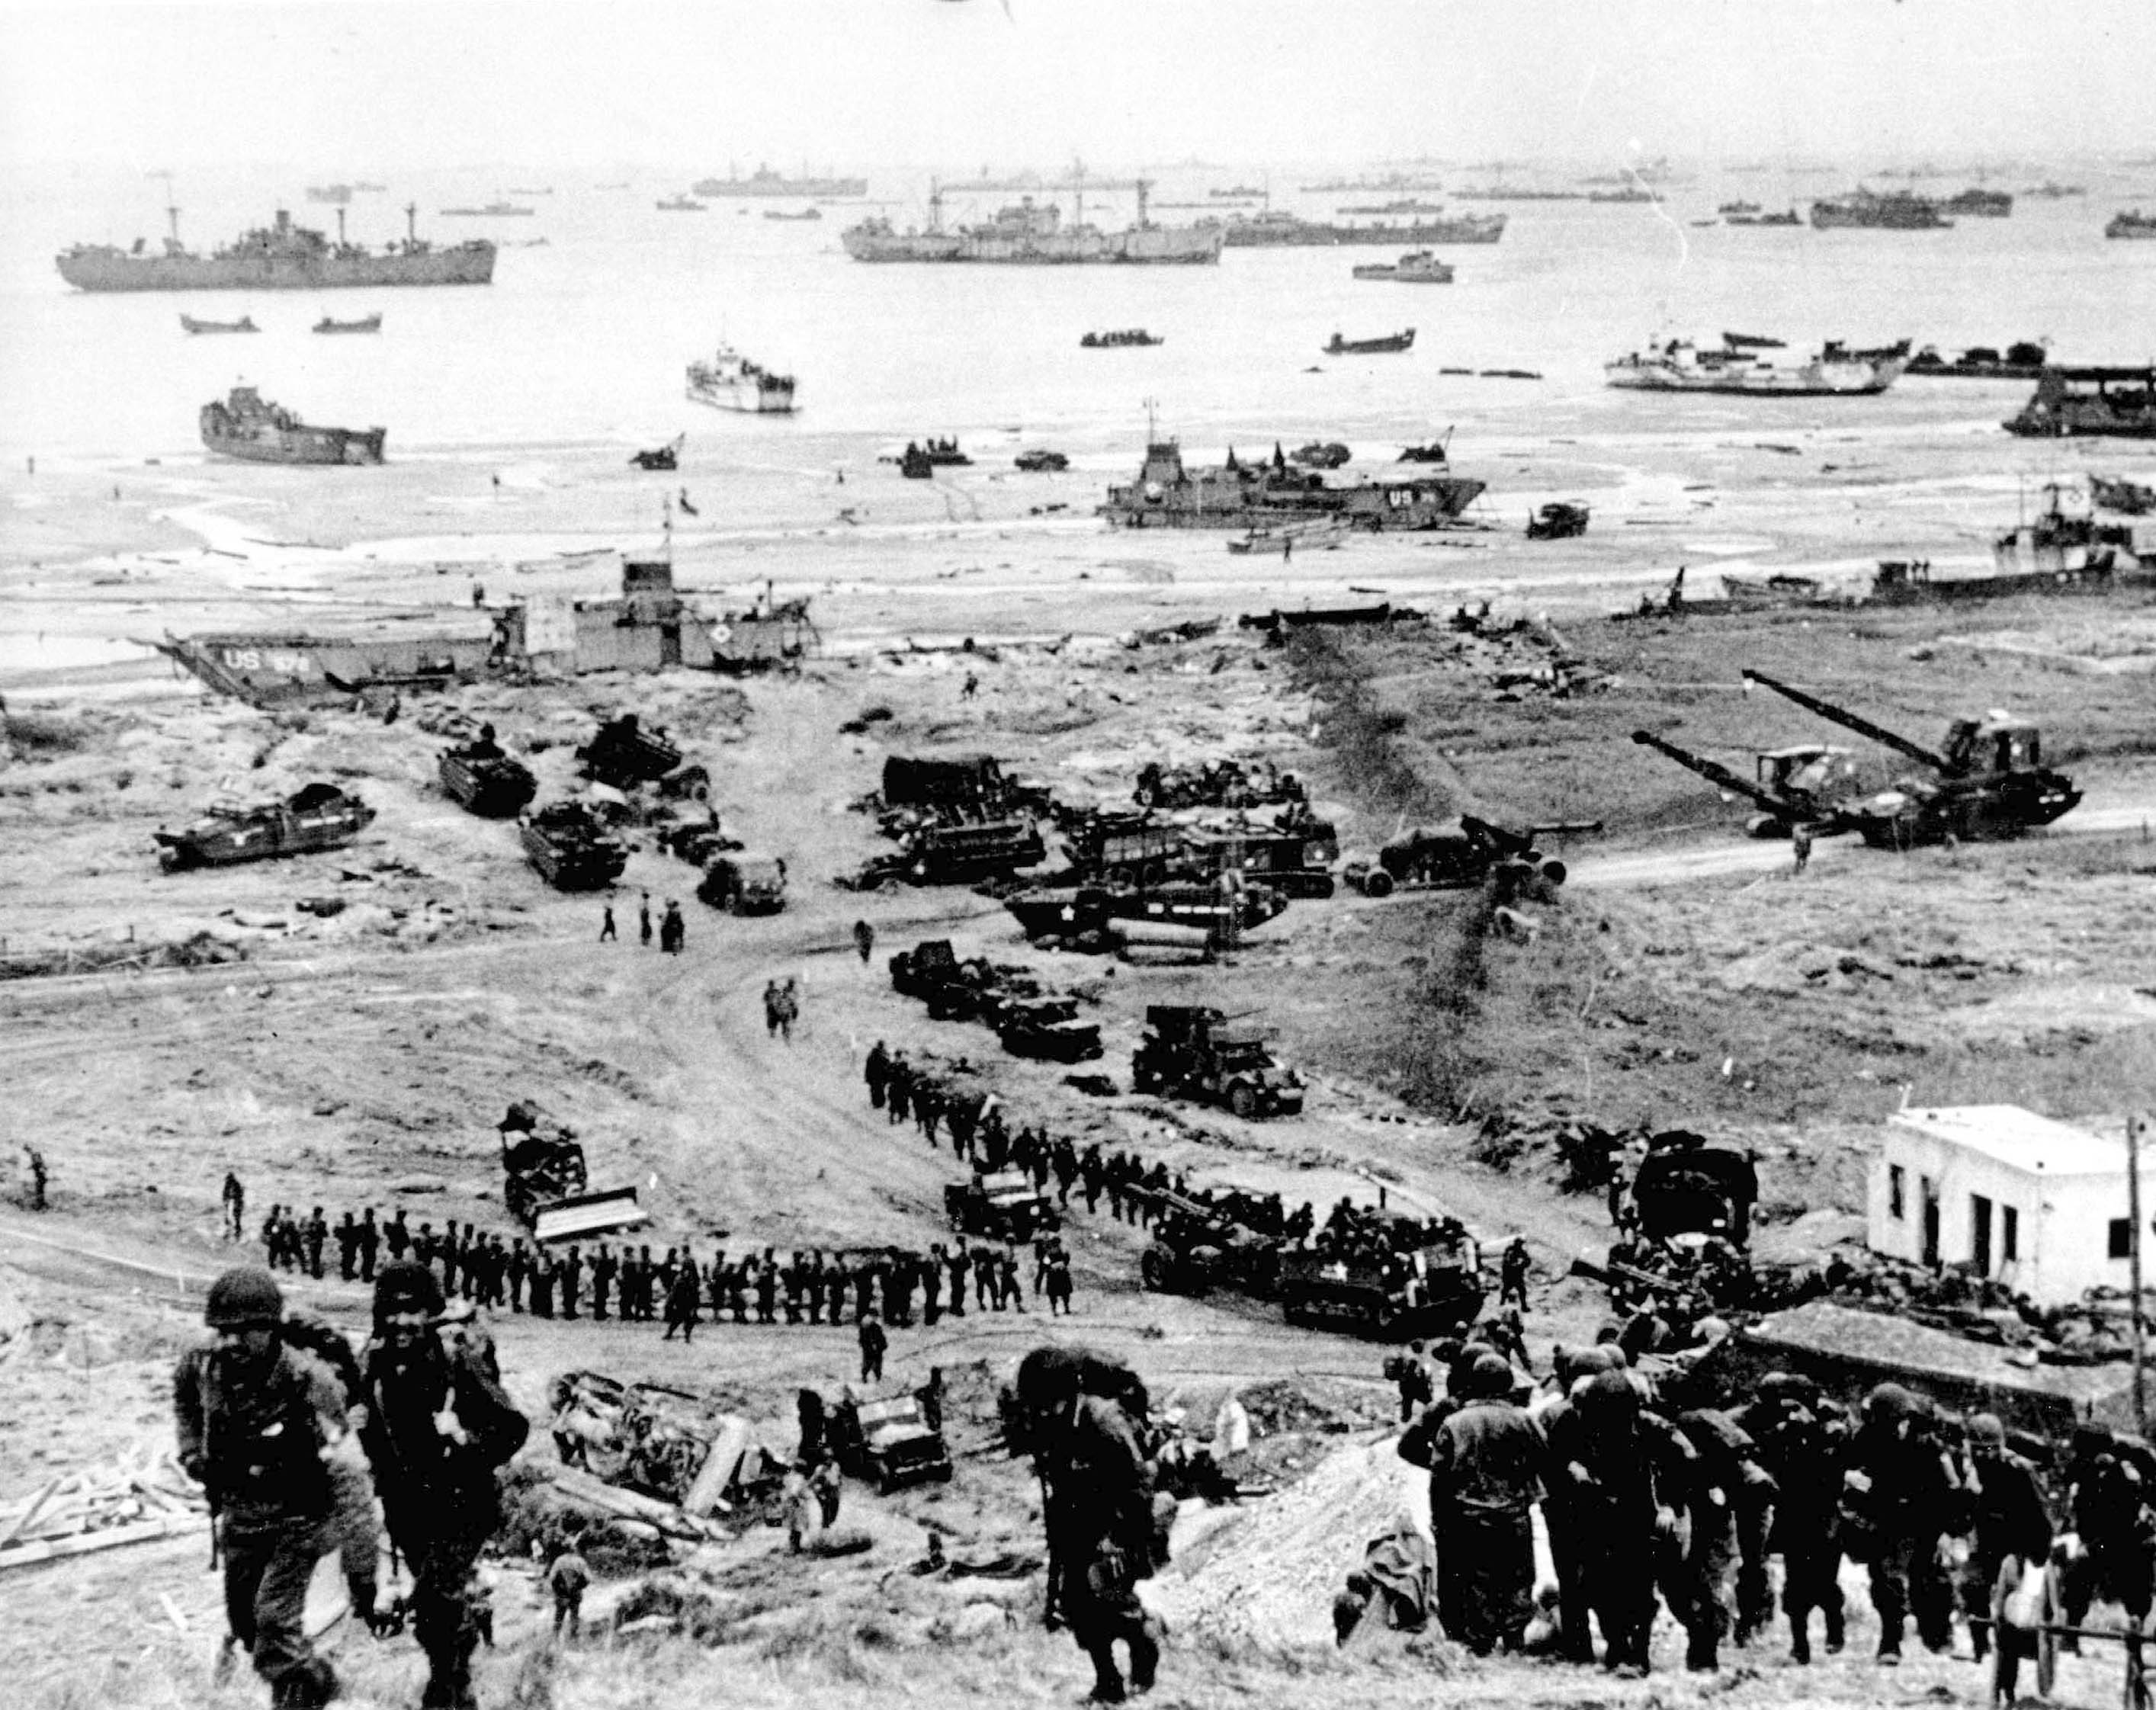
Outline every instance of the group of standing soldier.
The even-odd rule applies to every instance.
[[[1598,1628],[1606,1668],[1645,1671],[1659,1600],[1685,1630],[1687,1666],[1716,1668],[1724,1641],[1746,1644],[1773,1622],[1768,1557],[1780,1554],[1792,1660],[1810,1661],[1815,1614],[1828,1651],[1843,1648],[1846,1624],[1838,1575],[1844,1556],[1866,1565],[1880,1626],[1876,1660],[1897,1664],[1909,1623],[1929,1649],[1948,1650],[1958,1608],[1979,1660],[1998,1649],[2002,1689],[2010,1701],[2015,1661],[2034,1651],[2027,1633],[1999,1616],[2009,1589],[2026,1574],[2047,1573],[2056,1517],[2071,1523],[2082,1545],[2064,1577],[2065,1623],[2076,1625],[2096,1596],[2118,1600],[2137,1621],[2148,1614],[2155,1533],[2143,1464],[2101,1426],[2077,1430],[2052,1502],[2034,1465],[2010,1449],[1999,1420],[1983,1412],[1958,1420],[1901,1384],[1880,1384],[1851,1415],[1805,1379],[1775,1372],[1733,1408],[1668,1406],[1614,1341],[1556,1356],[1553,1385],[1532,1395],[1511,1360],[1486,1341],[1440,1345],[1440,1373],[1392,1369],[1412,1418],[1399,1452],[1430,1471],[1438,1615],[1446,1633],[1480,1653],[1536,1645],[1578,1661],[1592,1661]],[[1541,1506],[1558,1587],[1555,1610],[1536,1610],[1530,1512]]]
[[[392,1625],[377,1607],[377,1498],[391,1541],[414,1575],[409,1601],[413,1631],[429,1664],[423,1710],[472,1710],[471,1668],[485,1602],[474,1578],[479,1554],[501,1521],[496,1470],[523,1445],[527,1423],[503,1393],[490,1342],[447,1309],[437,1278],[421,1265],[403,1260],[385,1266],[375,1280],[372,1333],[358,1353],[332,1327],[286,1310],[275,1278],[254,1266],[228,1271],[211,1286],[204,1317],[215,1340],[182,1356],[174,1377],[179,1463],[208,1492],[223,1575],[229,1648],[244,1651],[271,1687],[274,1710],[311,1710],[338,1696],[336,1675],[306,1636],[305,1597],[317,1561],[334,1551],[341,1556],[357,1615],[382,1634]]]

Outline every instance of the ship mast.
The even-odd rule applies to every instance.
[[[405,210],[408,218],[408,247],[416,247],[416,201],[408,203]]]

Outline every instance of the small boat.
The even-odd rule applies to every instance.
[[[1399,334],[1373,338],[1354,340],[1347,339],[1336,331],[1328,344],[1322,347],[1323,353],[1332,355],[1404,352],[1413,347],[1416,330],[1411,327]]]
[[[1732,576],[1724,573],[1720,576],[1725,599],[1737,604],[1769,605],[1807,603],[1822,598],[1825,586],[1816,578],[1784,573],[1774,574],[1762,579]]]
[[[479,207],[451,207],[439,210],[442,217],[527,217],[534,214],[535,209],[497,200]]]
[[[2088,478],[2093,505],[2099,508],[2126,515],[2143,516],[2156,512],[2156,490],[2126,480],[2108,479],[2091,474]]]
[[[372,334],[380,332],[383,316],[378,312],[361,319],[351,321],[338,321],[326,316],[311,328],[316,334]]]
[[[1325,523],[1305,526],[1254,526],[1244,537],[1226,542],[1227,550],[1236,556],[1250,556],[1277,553],[1287,559],[1297,544],[1307,549],[1336,550],[1348,532],[1344,524]]]
[[[2024,380],[2037,378],[2046,363],[2046,350],[2041,341],[2022,341],[2010,345],[2003,354],[1994,347],[1970,347],[1948,362],[1934,347],[1928,346],[1912,357],[1905,372],[1912,377],[1958,377],[1996,380]]]
[[[686,371],[688,399],[716,408],[747,413],[791,413],[795,410],[796,383],[793,376],[775,373],[721,342],[711,361],[691,363]]]
[[[2138,208],[2120,212],[2107,223],[2103,234],[2107,239],[2156,239],[2156,215],[2145,215]]]
[[[1032,449],[1019,453],[1014,460],[1014,466],[1022,472],[1061,472],[1068,470],[1070,460],[1067,454],[1056,450],[1044,449]]]
[[[675,211],[695,212],[705,211],[706,204],[685,195],[680,195],[657,201],[654,205],[658,211]]]
[[[1719,205],[1717,212],[1722,216],[1755,215],[1762,212],[1761,203],[1745,200],[1737,200]]]
[[[938,439],[932,437],[922,442],[921,448],[931,465],[936,466],[970,466],[974,460],[962,451],[955,437],[946,439]]]
[[[767,220],[791,222],[820,221],[823,216],[819,209],[812,207],[797,213],[778,210],[764,210],[763,218]]]
[[[632,454],[628,461],[645,471],[673,471],[678,468],[678,455],[685,439],[685,433],[659,448],[639,450]]]
[[[383,460],[384,429],[376,428],[363,430],[311,426],[302,422],[294,413],[262,398],[255,387],[240,386],[233,388],[227,400],[205,404],[199,413],[200,434],[206,447],[214,454],[249,461],[290,465],[380,465]]]
[[[1445,444],[1440,440],[1421,444],[1410,444],[1403,449],[1395,460],[1419,463],[1444,464],[1449,460]]]
[[[237,321],[225,322],[201,320],[182,314],[178,317],[184,331],[192,335],[206,334],[254,333],[259,331],[249,316],[244,316]]]
[[[1314,441],[1306,443],[1288,455],[1288,460],[1304,467],[1324,470],[1334,470],[1342,467],[1352,460],[1353,454],[1350,447],[1342,442],[1321,442]]]
[[[1797,227],[1804,223],[1794,208],[1779,213],[1735,214],[1726,216],[1726,224],[1732,226],[1771,227]]]
[[[1111,348],[1152,347],[1164,344],[1165,338],[1152,335],[1143,328],[1131,328],[1102,332],[1087,331],[1081,339],[1081,348]]]
[[[1356,279],[1408,283],[1448,284],[1454,280],[1454,269],[1437,259],[1433,252],[1428,249],[1404,254],[1396,264],[1368,264],[1353,266],[1352,275]]]

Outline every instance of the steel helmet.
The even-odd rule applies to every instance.
[[[258,1266],[241,1266],[227,1271],[214,1281],[208,1291],[204,1313],[204,1323],[214,1329],[239,1328],[259,1325],[274,1325],[282,1318],[284,1305],[280,1287],[269,1271]]]
[[[377,1322],[397,1314],[418,1312],[431,1317],[439,1316],[444,1310],[444,1297],[439,1280],[431,1268],[410,1259],[393,1261],[382,1268],[376,1278],[373,1312]]]

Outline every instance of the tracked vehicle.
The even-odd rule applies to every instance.
[[[476,739],[443,750],[438,759],[439,775],[445,793],[474,814],[484,817],[506,818],[519,814],[536,793],[537,781],[530,769],[500,747],[491,724],[483,726]]]
[[[590,809],[579,801],[551,803],[521,819],[519,833],[532,865],[552,887],[569,891],[604,889],[612,884],[625,867],[628,852],[622,841],[610,834]]]
[[[1747,834],[1758,838],[1787,837],[1801,823],[1821,829],[1840,829],[1840,811],[1857,793],[1855,768],[1847,750],[1825,745],[1800,745],[1760,752],[1756,758],[1756,778],[1749,780],[1727,768],[1645,731],[1633,732],[1633,742],[1649,747],[1729,792],[1753,802],[1758,810],[1747,819]]]
[[[283,799],[240,806],[214,806],[177,832],[160,829],[151,834],[161,847],[161,865],[168,873],[201,866],[229,865],[344,847],[375,819],[375,810],[360,799],[332,784],[316,781]]]

